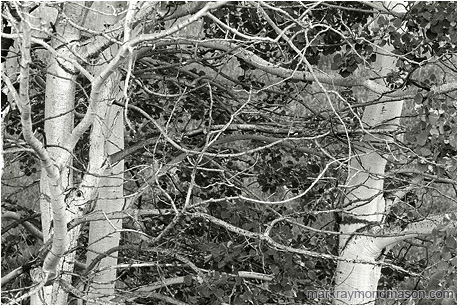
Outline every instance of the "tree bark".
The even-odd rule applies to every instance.
[[[90,158],[88,173],[100,173],[100,168],[106,168],[99,180],[88,179],[96,183],[91,187],[96,189],[95,204],[91,209],[107,213],[121,211],[124,204],[123,194],[124,164],[123,160],[113,164],[107,164],[109,155],[124,149],[124,114],[122,108],[112,104],[115,100],[120,102],[122,97],[122,89],[121,74],[116,71],[110,75],[101,88],[97,103],[99,104],[97,114],[91,129],[89,154]],[[88,266],[99,255],[111,248],[119,245],[120,234],[117,230],[122,229],[122,220],[118,219],[108,220],[90,222],[86,262]],[[93,299],[104,297],[112,297],[114,293],[116,276],[116,269],[110,269],[117,264],[117,252],[102,259],[91,272],[92,276],[86,288],[86,297]],[[114,1],[112,2],[97,2],[93,3],[87,17],[86,27],[95,31],[101,31],[105,24],[117,24],[124,15],[116,16],[112,14],[112,8],[125,9],[126,3]],[[103,51],[101,64],[95,66],[93,75],[100,75],[115,56],[119,49],[115,44]]]
[[[386,205],[383,192],[386,158],[378,152],[377,147],[388,146],[393,139],[388,132],[383,135],[379,134],[366,134],[360,142],[355,144],[346,181],[347,195],[342,208],[342,223],[340,227],[340,232],[353,234],[339,236],[339,255],[344,259],[357,260],[376,261],[383,251],[382,237],[365,236],[360,234],[376,234],[377,226],[383,223],[386,212]],[[381,265],[376,265],[339,261],[337,265],[334,292],[334,304],[374,304],[377,297],[373,294],[377,289],[381,271]],[[366,128],[373,128],[391,130],[399,126],[404,100],[378,104],[366,107],[361,120]],[[372,67],[381,75],[385,75],[391,69],[395,69],[395,60],[382,52],[377,55],[377,60]],[[375,98],[369,94],[368,99]]]
[[[45,118],[52,118],[45,121],[45,129],[47,149],[52,159],[56,160],[63,152],[62,146],[71,133],[74,119],[73,112],[75,101],[75,81],[77,76],[74,67],[64,58],[75,59],[75,55],[70,50],[71,46],[61,47],[64,43],[57,38],[53,38],[51,44],[56,50],[58,57],[51,55],[50,63],[47,72],[45,102]],[[47,173],[43,168],[41,172],[40,189],[40,205],[44,243],[49,239],[52,232],[51,224],[52,222],[52,209],[50,204],[50,200],[53,196],[49,189],[49,179]],[[56,283],[53,287],[45,286],[44,289],[43,300],[36,295],[32,296],[31,304],[67,304],[67,293]],[[69,41],[80,39],[80,31],[60,21],[63,17],[59,15],[56,24],[56,28],[57,32]],[[74,22],[78,23],[83,12],[80,7],[66,4],[64,11],[66,15],[76,18]],[[69,167],[64,167],[61,172],[62,185],[64,189],[72,185],[72,173]],[[73,270],[74,254],[69,254],[62,269],[70,272]],[[67,281],[71,281],[71,275],[67,274],[63,276]]]
[[[124,204],[123,192],[124,166],[124,161],[122,160],[107,168],[99,184],[97,201],[95,209],[106,213],[121,211]],[[96,120],[92,130],[94,139],[91,143],[106,143],[105,150],[105,156],[115,153],[124,148],[124,130],[123,109],[115,105],[111,105],[107,110],[105,120]],[[109,249],[119,245],[120,235],[120,231],[122,228],[122,220],[118,219],[95,221],[90,223],[87,259],[88,266],[100,254],[105,252]],[[108,297],[112,297],[114,294],[116,275],[116,269],[110,269],[117,264],[117,252],[116,252],[102,259],[95,267],[95,274],[88,289],[88,297],[93,298]],[[119,73],[115,73],[111,78],[112,81],[107,84],[107,94],[118,91],[120,77]]]

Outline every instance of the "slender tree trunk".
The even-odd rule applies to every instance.
[[[52,45],[57,51],[56,52],[60,57],[51,56],[47,72],[45,102],[45,118],[51,118],[45,121],[45,126],[46,142],[51,158],[57,159],[64,150],[60,147],[70,135],[73,128],[73,111],[75,103],[75,85],[76,75],[74,67],[68,62],[63,59],[68,58],[75,59],[75,55],[68,48],[64,47],[58,48],[63,44],[61,39],[53,38]],[[41,172],[40,189],[40,204],[42,227],[44,242],[49,239],[52,232],[52,211],[50,203],[51,195],[48,184],[50,183],[46,172],[43,168]],[[32,296],[31,300],[31,304],[67,304],[67,294],[57,283],[54,286],[45,286],[42,294]],[[62,17],[58,17],[56,24],[57,33],[69,41],[80,39],[80,31],[59,21]],[[72,186],[72,173],[69,167],[65,167],[61,172],[62,184],[65,188]],[[77,20],[73,20],[78,23],[82,13],[81,7],[66,5],[65,12],[68,16],[72,16]],[[62,268],[65,271],[72,271],[74,262],[73,258],[75,254],[69,254],[70,258],[65,259]],[[71,275],[67,274],[62,277],[67,281],[71,281]]]
[[[350,165],[351,169],[348,176],[346,185],[350,190],[344,203],[342,222],[340,231],[344,233],[353,233],[353,235],[341,235],[339,242],[340,256],[344,259],[374,261],[381,254],[382,250],[377,242],[377,238],[366,236],[358,236],[358,231],[372,222],[382,222],[385,211],[385,200],[383,196],[383,178],[386,162],[385,158],[377,153],[371,146],[384,145],[382,140],[366,139],[365,143],[360,144],[361,149],[357,151],[358,156],[352,158]],[[340,261],[337,266],[335,290],[340,292],[367,291],[376,291],[380,275],[380,266]],[[366,109],[364,118],[372,119],[377,118],[385,119],[400,117],[403,101],[398,101],[379,105],[380,107],[373,107]],[[359,299],[335,299],[336,304],[360,304],[375,303],[372,298],[363,297]],[[384,110],[390,114],[385,116]],[[375,136],[370,138],[382,138]]]
[[[107,156],[124,149],[124,119],[123,108],[113,105],[114,101],[122,102],[122,84],[120,72],[114,72],[108,79],[103,87],[99,100],[100,104],[98,114],[91,129],[90,142],[90,161],[88,173],[96,173],[107,161]],[[123,193],[124,167],[124,160],[112,165],[108,165],[102,176],[98,185],[93,187],[97,189],[96,203],[94,209],[107,213],[122,210],[124,203]],[[86,263],[90,265],[96,258],[111,248],[119,245],[120,237],[120,231],[122,227],[122,220],[105,220],[90,223]],[[87,298],[112,297],[114,293],[117,269],[111,268],[117,264],[117,252],[109,255],[98,261],[91,273],[91,278],[86,288]],[[113,15],[113,8],[123,11],[126,7],[126,2],[113,1],[111,2],[94,2],[88,15],[85,26],[92,30],[99,31],[103,30],[105,24],[115,24],[123,15]],[[98,75],[116,55],[118,48],[114,45],[103,52],[101,64],[95,66],[93,74]]]
[[[353,234],[339,236],[339,254],[343,259],[350,260],[376,261],[383,251],[383,244],[378,237],[359,235],[357,233],[368,233],[364,227],[368,228],[375,223],[382,223],[386,212],[385,200],[383,196],[383,190],[386,158],[378,153],[377,147],[386,147],[393,139],[388,132],[399,125],[404,100],[368,106],[363,113],[362,122],[368,127],[375,127],[388,130],[384,135],[379,134],[365,135],[361,142],[355,144],[353,154],[357,155],[351,158],[346,184],[348,190],[343,209],[342,221],[340,232]],[[376,296],[371,295],[377,288],[380,277],[381,265],[366,264],[343,261],[339,261],[337,265],[335,283],[335,304],[374,304]],[[395,59],[389,56],[378,54],[374,69],[382,75],[395,68]],[[375,97],[369,95],[369,100]]]
[[[107,110],[105,119],[101,118],[95,121],[92,131],[94,140],[90,143],[95,143],[106,144],[105,149],[105,156],[115,153],[124,148],[124,116],[122,108],[115,105],[110,105]],[[106,170],[100,182],[97,201],[95,209],[108,213],[122,210],[124,203],[123,193],[124,167],[124,161],[120,161]],[[87,259],[88,266],[98,255],[102,254],[111,248],[119,245],[120,233],[118,230],[122,230],[122,219],[91,222],[90,226]],[[95,275],[88,289],[88,296],[93,298],[113,296],[114,292],[116,275],[116,269],[111,268],[117,264],[117,251],[99,261],[94,268]],[[119,92],[119,73],[114,73],[107,85],[107,95],[115,92]]]

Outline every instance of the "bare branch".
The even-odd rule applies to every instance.
[[[74,129],[65,146],[68,150],[72,151],[76,144],[83,134],[92,124],[96,115],[98,114],[98,106],[102,89],[107,79],[123,62],[131,49],[141,43],[147,41],[154,41],[172,34],[182,29],[192,23],[203,17],[209,10],[217,8],[225,4],[225,2],[212,2],[206,4],[201,10],[184,21],[170,28],[155,34],[142,34],[132,39],[121,47],[120,48],[116,55],[102,71],[95,77],[91,87],[91,92],[89,104],[86,114],[79,124]],[[60,160],[57,164],[64,164],[65,160]]]
[[[187,214],[193,217],[202,218],[209,221],[230,231],[235,233],[249,238],[256,239],[263,241],[267,243],[276,249],[291,253],[307,256],[332,260],[339,261],[358,263],[386,266],[398,271],[400,271],[413,276],[420,276],[416,273],[413,273],[395,265],[381,261],[372,261],[356,259],[348,259],[333,255],[320,253],[311,251],[304,249],[299,249],[286,246],[277,242],[272,238],[261,233],[256,233],[245,230],[234,226],[224,221],[207,214],[203,213],[189,213]]]
[[[273,75],[286,79],[313,82],[318,81],[322,83],[335,86],[354,87],[359,86],[367,88],[375,93],[390,97],[396,97],[401,98],[412,95],[413,90],[398,90],[394,91],[369,79],[360,77],[350,77],[344,78],[339,76],[335,76],[316,71],[312,73],[307,71],[291,70],[271,63],[263,59],[254,53],[238,46],[234,44],[225,42],[224,44],[212,41],[207,41],[184,39],[178,39],[171,41],[163,40],[155,44],[158,46],[171,44],[196,45],[212,49],[221,50],[230,53],[255,68]]]
[[[456,221],[452,221],[449,215],[445,214],[440,215],[434,215],[426,217],[424,220],[409,223],[405,229],[395,228],[389,228],[383,231],[384,237],[380,237],[375,240],[376,245],[382,249],[410,238],[414,238],[431,234],[433,230],[439,227],[442,230],[449,227],[456,227]]]
[[[27,230],[35,237],[40,239],[43,240],[43,235],[39,229],[37,228],[31,223],[27,221],[22,221],[24,222],[20,222],[24,227]],[[18,213],[10,211],[2,211],[1,218],[4,219],[11,219],[20,221],[21,217]],[[3,230],[2,233],[4,233]]]

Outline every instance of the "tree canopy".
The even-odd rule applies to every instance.
[[[9,221],[2,224],[2,275],[2,302],[11,302],[34,284],[29,272],[41,266],[52,242],[44,243],[39,211],[39,174],[68,172],[74,182],[59,195],[66,204],[82,196],[87,175],[97,177],[123,160],[123,209],[106,214],[95,205],[86,206],[79,215],[62,225],[69,230],[81,224],[81,233],[74,249],[76,269],[65,273],[73,275],[73,281],[61,284],[70,294],[69,304],[86,295],[98,261],[117,251],[116,293],[110,302],[132,304],[312,304],[331,303],[330,297],[320,299],[306,292],[335,288],[337,262],[368,263],[342,254],[346,225],[357,225],[351,232],[370,236],[411,235],[373,259],[382,268],[378,288],[416,290],[450,290],[455,296],[434,300],[427,297],[417,303],[456,303],[456,6],[455,2],[405,2],[390,6],[377,2],[233,2],[110,2],[108,13],[88,2],[50,3],[2,2],[2,133],[3,137],[2,218]],[[59,67],[74,77],[74,104],[67,112],[73,114],[71,132],[61,145],[49,141],[44,122],[53,118],[46,116],[47,98],[50,57],[55,57]],[[120,109],[124,127],[124,147],[106,155],[94,171],[95,122],[103,122],[101,102]],[[109,229],[111,219],[123,219],[120,245],[101,252],[92,263],[85,263],[90,221],[105,221]],[[363,201],[365,205],[380,196],[386,208],[368,217],[353,212],[349,207]],[[372,180],[380,180],[383,188],[363,199],[354,195]],[[381,174],[363,160],[374,153],[385,163]],[[119,95],[106,100],[101,92],[111,81]],[[403,108],[400,116],[384,117],[397,102]],[[369,108],[377,108],[379,116],[369,120],[366,116]],[[46,151],[61,149],[60,156],[47,159]],[[367,173],[367,180],[353,185],[352,178]],[[392,66],[378,66],[381,58],[390,58]],[[67,28],[77,31],[80,38],[71,40]],[[409,299],[386,300],[391,303],[409,304]],[[98,201],[95,190],[89,201]],[[58,54],[65,49],[68,58]]]

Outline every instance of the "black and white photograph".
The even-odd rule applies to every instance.
[[[10,305],[457,305],[457,1],[6,1],[1,1],[1,304]]]

